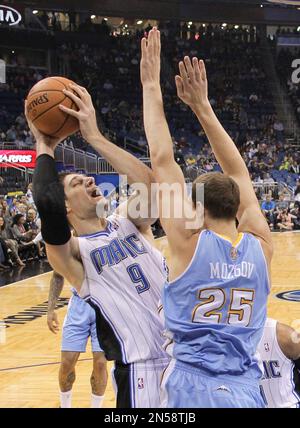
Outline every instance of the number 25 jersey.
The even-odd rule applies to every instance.
[[[166,354],[162,348],[164,340],[162,333],[164,328],[163,324],[158,315],[158,304],[163,286],[167,277],[165,261],[161,253],[146,240],[130,220],[114,215],[107,218],[107,226],[105,230],[94,234],[79,237],[79,248],[85,272],[85,277],[79,295],[92,305],[96,312],[96,318],[97,332],[100,344],[105,353],[108,360],[115,360],[125,364],[152,359],[165,358]]]
[[[266,306],[269,287],[268,270],[260,242],[252,235],[246,233],[240,234],[238,239],[234,244],[227,238],[208,230],[203,230],[200,234],[194,256],[186,270],[176,279],[170,283],[165,284],[162,300],[167,331],[166,335],[170,340],[166,349],[176,359],[208,371],[212,374],[245,375],[259,379],[261,374],[255,355],[257,346],[262,335],[266,317]]]

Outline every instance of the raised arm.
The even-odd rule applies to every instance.
[[[27,117],[28,124],[36,141],[37,158],[36,165],[33,177],[33,193],[34,199],[41,221],[41,232],[46,245],[48,259],[53,269],[63,276],[79,290],[82,284],[84,276],[83,266],[80,259],[78,243],[77,238],[72,237],[67,219],[64,194],[64,190],[59,180],[54,158],[54,150],[60,141],[58,139],[46,136],[40,132]]]
[[[173,144],[164,111],[162,95],[160,84],[160,54],[161,50],[160,37],[160,32],[154,27],[149,33],[148,40],[143,38],[141,44],[142,55],[141,62],[141,78],[143,89],[144,127],[150,150],[151,162],[156,182],[170,190],[172,187],[174,191],[160,191],[160,215],[161,223],[168,237],[169,243],[172,247],[173,240],[176,248],[180,247],[178,237],[190,236],[191,230],[186,228],[186,216],[192,215],[192,209],[187,197],[185,180],[181,169],[175,160],[173,150]],[[181,215],[174,215],[174,207],[178,207],[182,211]],[[164,215],[169,212],[171,215]]]
[[[66,95],[70,97],[77,105],[78,111],[72,110],[61,105],[60,108],[65,112],[75,117],[79,120],[81,134],[85,139],[101,156],[107,160],[118,173],[127,177],[128,184],[142,183],[147,190],[142,196],[141,203],[148,204],[148,210],[150,215],[151,201],[151,194],[150,189],[154,179],[153,173],[150,168],[134,156],[106,139],[100,131],[97,125],[96,115],[92,100],[90,95],[86,89],[77,85],[70,85],[70,88],[74,90],[77,94],[67,90],[64,91]],[[139,227],[146,227],[156,221],[147,216],[147,218],[130,216],[130,213],[134,210],[130,210],[130,202],[136,204],[135,195],[126,203],[119,206],[118,211],[121,215],[128,216],[134,224]]]
[[[208,87],[205,66],[203,61],[195,58],[191,62],[189,57],[185,57],[183,62],[179,63],[180,76],[178,75],[175,79],[179,98],[191,108],[197,117],[206,134],[216,158],[225,174],[227,174],[235,180],[239,187],[240,191],[240,206],[238,214],[239,230],[251,233],[259,238],[262,244],[265,253],[269,263],[272,255],[272,243],[271,234],[267,223],[260,209],[247,168],[236,146],[217,118],[210,104],[208,97]]]
[[[49,293],[48,300],[47,323],[50,330],[52,332],[55,334],[59,331],[59,323],[57,315],[55,311],[56,305],[59,297],[62,291],[64,283],[64,278],[56,272],[54,271],[51,278],[50,283]]]

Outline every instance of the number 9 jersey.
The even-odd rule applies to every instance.
[[[173,357],[177,361],[189,364],[196,368],[200,368],[210,375],[241,376],[259,381],[262,374],[255,356],[257,346],[262,336],[266,317],[266,308],[269,286],[268,270],[264,254],[259,240],[249,233],[240,234],[236,242],[232,243],[229,238],[217,234],[210,230],[203,230],[199,237],[197,246],[192,260],[184,273],[175,280],[165,285],[162,300],[167,333],[169,339],[167,350]]]
[[[80,296],[95,308],[97,331],[100,344],[108,360],[115,360],[120,363],[127,364],[148,360],[161,359],[167,356],[162,347],[164,340],[162,334],[164,327],[157,310],[162,289],[167,277],[164,258],[160,252],[148,242],[129,219],[114,215],[107,218],[107,226],[105,230],[94,234],[79,237],[79,248],[85,272],[85,278],[80,291]]]

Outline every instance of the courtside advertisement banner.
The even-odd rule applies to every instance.
[[[23,167],[34,168],[36,163],[36,151],[22,150],[0,150],[0,167],[7,167],[5,168],[14,167],[19,167],[17,166]]]

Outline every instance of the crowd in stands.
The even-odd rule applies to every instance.
[[[271,230],[278,230],[281,232],[287,230],[287,231],[296,230],[300,230],[300,199],[290,202],[289,194],[286,197],[284,193],[279,194],[279,199],[275,201],[272,197],[272,192],[268,193],[265,199],[261,204],[261,208],[266,218]],[[297,186],[298,190],[298,194],[300,195],[300,183],[299,181]]]
[[[189,172],[218,171],[219,167],[203,131],[190,110],[177,98],[174,77],[178,70],[178,63],[185,55],[196,56],[205,60],[209,81],[209,91],[210,101],[220,120],[239,148],[247,165],[260,200],[276,205],[270,209],[264,209],[271,228],[278,230],[288,228],[298,228],[297,196],[300,200],[299,184],[297,180],[299,176],[300,154],[288,146],[284,126],[277,116],[272,94],[267,83],[267,77],[262,65],[259,36],[253,27],[223,28],[219,25],[189,25],[169,22],[160,24],[163,48],[162,69],[162,83],[166,115],[171,131],[176,159],[189,176]],[[104,21],[103,30],[97,48],[89,45],[67,43],[58,47],[57,54],[61,69],[65,71],[65,75],[87,88],[91,93],[98,116],[100,128],[105,132],[109,130],[115,135],[117,144],[123,145],[125,137],[131,144],[127,147],[135,147],[134,153],[145,156],[147,145],[143,127],[141,90],[139,70],[140,52],[140,39],[151,27],[147,27],[128,35],[113,36]],[[34,142],[22,112],[24,99],[31,86],[47,75],[41,71],[16,66],[8,70],[7,85],[0,85],[0,140],[14,142],[20,147],[33,147]],[[280,195],[274,183],[284,181],[295,193],[296,203],[281,210],[277,206],[282,198],[291,199]],[[287,79],[286,70],[290,70],[290,56],[283,49],[278,57],[278,71],[282,80]],[[13,212],[6,223],[11,230],[14,215],[26,215],[13,226],[16,234],[19,227],[27,229],[27,212]],[[84,150],[91,150],[78,133],[65,143]],[[300,94],[297,86],[287,84],[300,118]],[[31,243],[34,236],[28,233],[26,242],[18,236],[15,240],[20,245]],[[266,195],[261,185],[272,186],[273,195]],[[86,21],[86,30],[94,24]],[[53,26],[48,18],[47,26]],[[119,203],[116,196],[114,203]]]
[[[16,197],[11,198],[7,197],[0,199],[0,270],[10,269],[13,265],[24,266],[24,261],[34,258],[41,258],[45,257],[44,248],[42,241],[40,232],[41,226],[34,203],[32,195],[32,184],[29,184],[26,194]]]

